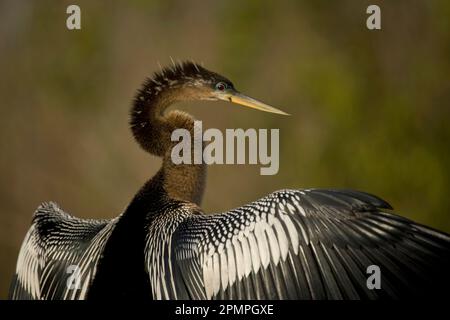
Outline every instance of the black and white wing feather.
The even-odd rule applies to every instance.
[[[450,246],[450,236],[420,225],[406,219],[387,212],[391,207],[386,202],[369,194],[353,191],[323,190],[285,190],[276,192],[260,200],[225,213],[211,216],[191,215],[178,226],[173,236],[172,247],[175,267],[186,286],[190,298],[201,299],[360,299],[397,298],[438,295],[438,288],[449,286]],[[369,289],[367,269],[371,264],[380,268],[381,289]]]
[[[20,250],[15,274],[11,285],[10,294],[10,299],[84,299],[95,274],[98,262],[107,241],[115,225],[115,219],[110,221],[90,220],[79,219],[71,216],[63,211],[54,203],[45,203],[38,208],[34,215],[33,221]]]

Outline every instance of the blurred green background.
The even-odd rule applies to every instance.
[[[140,186],[158,170],[160,160],[143,152],[133,140],[127,124],[131,100],[144,78],[163,65],[169,64],[171,59],[192,59],[230,78],[240,90],[290,113],[292,117],[283,117],[240,108],[226,103],[187,103],[180,107],[204,121],[203,128],[280,128],[280,172],[274,176],[259,176],[259,165],[210,166],[203,207],[207,212],[215,212],[242,205],[281,188],[335,187],[359,189],[378,195],[391,203],[399,214],[444,231],[450,232],[450,129],[448,124],[450,112],[450,2],[445,0],[349,1],[166,1],[31,1],[1,0],[0,5],[0,175],[0,297],[5,299],[21,242],[29,226],[34,209],[43,201],[54,200],[73,215],[88,218],[112,218],[121,213]],[[66,6],[77,3],[82,9],[82,31],[66,30]],[[365,28],[368,4],[379,4],[382,11],[382,31],[370,31]]]

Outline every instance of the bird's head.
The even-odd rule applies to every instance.
[[[216,101],[220,100],[230,102],[247,107],[257,109],[262,111],[286,115],[286,113],[269,105],[243,94],[236,90],[232,82],[225,77],[217,73],[210,71],[195,63],[191,62],[183,62],[185,63],[175,64],[171,67],[163,69],[161,72],[155,75],[152,81],[166,88],[171,87],[174,91],[178,93],[178,99],[183,100],[211,100]]]

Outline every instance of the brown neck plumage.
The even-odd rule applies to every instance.
[[[159,172],[147,185],[154,188],[156,182],[169,197],[194,203],[200,205],[204,189],[206,174],[206,168],[204,164],[182,164],[176,165],[172,162],[171,153],[173,147],[177,142],[171,142],[171,133],[178,128],[184,128],[191,132],[193,138],[194,119],[188,114],[177,110],[164,112],[170,105],[179,101],[194,99],[189,90],[181,83],[168,79],[158,81],[150,78],[138,93],[135,99],[131,114],[130,124],[134,137],[144,150],[150,153],[163,158],[163,163]]]

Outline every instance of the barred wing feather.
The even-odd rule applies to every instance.
[[[11,285],[10,294],[10,299],[84,299],[95,274],[97,265],[107,241],[114,227],[116,219],[108,221],[104,220],[89,220],[74,218],[63,211],[54,203],[44,203],[35,212],[32,224],[21,247],[15,274]],[[80,281],[71,282],[69,278],[76,271]]]
[[[390,205],[375,196],[360,192],[344,190],[283,190],[271,194],[263,199],[225,213],[210,216],[194,215],[187,218],[179,225],[174,235],[173,248],[176,262],[190,297],[196,299],[360,299],[397,298],[437,295],[439,286],[444,287],[449,284],[450,248],[450,236],[418,224],[388,212]],[[369,290],[367,268],[372,265],[379,266],[381,275],[381,290]]]

